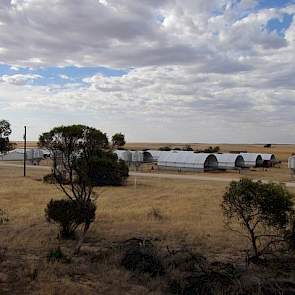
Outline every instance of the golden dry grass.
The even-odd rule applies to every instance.
[[[120,267],[117,258],[91,263],[91,257],[114,241],[120,241],[136,236],[155,237],[160,239],[163,247],[167,245],[173,248],[183,244],[189,245],[210,257],[230,261],[242,256],[245,248],[245,241],[235,234],[224,229],[220,205],[226,185],[218,182],[200,182],[185,180],[151,179],[137,178],[137,184],[135,188],[134,178],[130,178],[127,186],[96,189],[99,196],[97,203],[97,216],[82,250],[82,254],[73,260],[72,264],[54,263],[47,263],[46,256],[50,250],[61,243],[56,240],[57,232],[56,226],[47,223],[44,217],[44,209],[51,198],[60,198],[62,194],[55,185],[44,184],[41,180],[43,171],[29,170],[27,178],[22,178],[22,168],[8,168],[0,167],[0,208],[5,208],[8,212],[10,219],[8,224],[0,226],[0,246],[8,248],[7,257],[0,270],[8,273],[8,286],[0,283],[3,288],[1,294],[125,294],[162,294],[156,281],[150,287],[138,284],[127,271]],[[73,247],[74,241],[61,242],[62,249],[67,252]],[[162,219],[155,218],[151,213],[153,208],[157,209]]]

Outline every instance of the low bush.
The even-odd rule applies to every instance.
[[[51,174],[48,174],[43,177],[43,181],[44,183],[53,184],[63,183],[64,184],[69,184],[69,180],[68,182],[65,178],[64,180],[60,175],[56,175],[53,173],[49,173]]]
[[[75,238],[75,232],[79,225],[85,224],[89,224],[93,222],[95,218],[96,205],[91,201],[85,203],[81,203],[67,199],[63,199],[59,200],[51,200],[47,205],[45,212],[46,219],[50,222],[57,223],[60,227],[60,232],[59,236],[64,239],[71,239]]]
[[[159,151],[171,151],[171,148],[168,146],[163,146],[165,147],[161,147],[160,146]]]
[[[103,153],[102,155],[93,159],[91,163],[91,167],[89,177],[92,181],[94,186],[104,186],[108,185],[119,186],[125,184],[126,180],[129,175],[129,168],[123,160],[119,160],[115,154],[109,153]]]
[[[123,247],[125,252],[122,260],[120,264],[130,271],[136,272],[140,274],[148,274],[152,277],[158,276],[164,274],[164,268],[160,259],[157,253],[156,249],[150,240],[145,240],[134,238],[125,242]]]
[[[7,210],[1,209],[0,210],[0,225],[5,223],[9,221],[8,215],[6,211]]]
[[[63,253],[60,247],[56,247],[58,248],[51,249],[47,256],[47,261],[50,262],[60,261],[66,263],[70,263],[71,261],[71,259]]]

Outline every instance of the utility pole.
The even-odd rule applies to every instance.
[[[24,177],[26,177],[26,165],[27,155],[26,150],[27,144],[26,140],[27,142],[27,128],[28,127],[24,126]]]

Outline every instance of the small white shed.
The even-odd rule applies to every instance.
[[[262,157],[260,154],[254,153],[241,153],[240,155],[244,158],[245,166],[246,167],[248,168],[253,167],[257,167],[262,166],[263,162]]]
[[[114,152],[118,157],[118,159],[120,159],[126,162],[127,163],[131,163],[132,161],[132,153],[130,151],[126,150],[115,150]]]
[[[225,154],[213,154],[216,156],[218,163],[218,168],[223,170],[232,169],[242,168],[245,167],[245,162],[243,156],[239,154],[223,153]]]
[[[167,169],[185,171],[201,171],[218,170],[218,164],[216,156],[214,154],[200,153],[195,153],[188,151],[169,151],[161,153],[158,159],[158,165],[159,169]]]

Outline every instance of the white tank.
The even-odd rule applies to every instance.
[[[288,168],[295,171],[295,156],[293,156],[289,158],[288,161]]]

